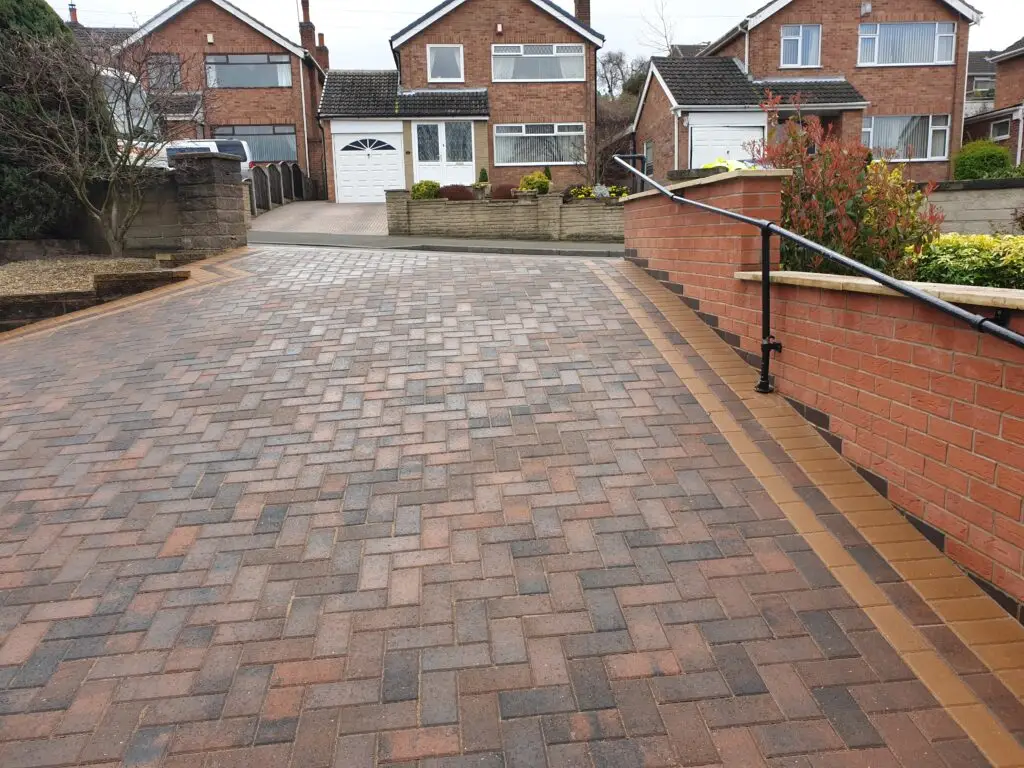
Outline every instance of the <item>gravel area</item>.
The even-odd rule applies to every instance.
[[[124,258],[119,259],[89,258],[53,259],[17,262],[0,266],[0,295],[13,295],[89,291],[93,286],[91,277],[95,274],[124,273],[155,270],[160,268],[155,260]]]

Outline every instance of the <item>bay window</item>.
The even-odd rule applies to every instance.
[[[886,66],[909,65],[953,64],[956,44],[956,24],[939,22],[860,24],[859,32],[858,66]]]
[[[821,25],[784,25],[781,29],[781,68],[814,67],[819,67],[821,63]]]
[[[496,125],[494,139],[495,165],[500,166],[541,165],[570,165],[586,163],[585,124],[565,124],[516,124]]]
[[[891,160],[902,161],[944,160],[948,158],[950,123],[950,115],[921,115],[917,116],[888,116],[863,118],[862,143],[873,151],[892,156]]]
[[[586,76],[585,69],[585,46],[581,44],[501,44],[492,46],[492,81],[500,82],[584,81]]]

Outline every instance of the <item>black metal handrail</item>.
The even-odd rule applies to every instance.
[[[760,377],[755,390],[767,394],[774,390],[770,382],[770,353],[782,351],[782,346],[771,333],[771,319],[770,262],[772,233],[795,243],[907,297],[915,299],[968,324],[978,331],[992,335],[1024,350],[1024,336],[1005,327],[993,319],[978,315],[923,291],[913,285],[884,274],[853,259],[766,220],[751,217],[677,195],[633,166],[628,160],[646,160],[645,156],[637,154],[614,155],[614,160],[648,185],[677,203],[688,205],[757,227],[762,233],[761,263],[762,303],[762,356]]]

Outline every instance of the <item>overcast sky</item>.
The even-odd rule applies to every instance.
[[[311,0],[311,17],[319,32],[325,33],[333,68],[374,69],[394,68],[388,42],[390,36],[437,4],[439,0]],[[696,43],[717,38],[746,15],[763,4],[762,0],[664,0],[671,17],[676,43]],[[644,17],[655,18],[654,10],[661,0],[592,0],[592,26],[607,37],[606,48],[625,50],[628,54],[645,55],[652,53],[649,37],[645,32]],[[1004,48],[1024,35],[1021,10],[1022,0],[971,0],[985,14],[981,24],[970,29],[970,46],[972,50]],[[130,12],[124,0],[78,0],[79,20],[87,26],[137,26],[167,6],[172,0],[133,0]],[[230,0],[237,6],[288,38],[298,41],[298,0]],[[67,2],[48,0],[63,18],[67,19]],[[573,0],[556,0],[571,11]],[[834,0],[855,4],[854,0]]]

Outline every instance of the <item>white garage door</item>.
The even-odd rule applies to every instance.
[[[385,202],[385,190],[405,188],[404,158],[402,150],[402,134],[333,134],[333,140],[335,153],[336,199],[338,203],[352,203]]]
[[[744,162],[749,161],[752,153],[746,147],[751,141],[758,141],[764,138],[764,129],[759,126],[693,126],[692,130],[690,167],[697,169],[720,158]]]

